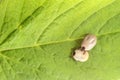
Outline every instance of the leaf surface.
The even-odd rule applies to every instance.
[[[119,63],[120,59],[120,46],[119,48],[120,42],[120,4],[120,0],[1,0],[0,3],[0,80],[120,80],[119,72],[120,74],[120,65]],[[84,36],[89,33],[95,34],[97,36],[98,40],[96,47],[92,49],[89,53],[90,53],[90,57],[88,61],[84,63],[74,61],[71,56],[74,49],[80,47],[80,44]]]

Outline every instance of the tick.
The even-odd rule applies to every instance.
[[[96,45],[97,41],[97,37],[96,36],[92,34],[88,34],[83,40],[82,45],[81,43],[81,48],[80,49],[76,49],[73,55],[73,58],[77,61],[84,62],[88,60],[89,56],[88,50],[89,51],[90,50]]]
[[[97,43],[97,39],[95,35],[91,34],[88,34],[84,39],[81,45],[81,48],[85,48],[86,51],[88,51],[92,49],[96,44]]]
[[[89,56],[88,52],[80,49],[76,49],[74,55],[73,53],[73,58],[77,61],[84,62],[88,60]]]

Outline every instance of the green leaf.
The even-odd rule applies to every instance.
[[[119,48],[120,42],[120,4],[120,0],[0,0],[0,80],[119,80],[120,78],[119,73],[120,75],[120,46]],[[98,40],[96,47],[92,49],[89,53],[90,53],[90,57],[88,61],[84,63],[76,62],[71,56],[71,55],[75,48],[80,47],[80,44],[84,36],[89,33],[95,34],[97,36]]]

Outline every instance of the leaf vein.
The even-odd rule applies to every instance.
[[[42,32],[38,37],[35,43],[37,43],[42,35],[43,34],[44,34],[50,25],[54,23],[53,22],[63,15],[63,14],[67,13],[73,9],[75,8],[73,7],[76,7],[80,5],[83,1],[80,1],[80,2],[71,7],[62,13],[60,14],[51,21],[45,28]]]
[[[30,46],[20,47],[14,48],[0,49],[0,52],[8,51],[13,50],[23,49],[27,48],[31,48],[41,46],[49,45],[53,44],[57,44],[65,42],[68,42],[66,41],[70,42],[78,40],[83,39],[83,37],[79,37],[81,38],[69,39],[58,41],[53,41],[41,44],[38,44]],[[105,33],[98,35],[96,35],[97,37],[104,36],[117,33],[120,33],[120,30],[113,32]],[[43,49],[42,48],[42,50],[43,50]]]
[[[102,25],[101,26],[98,30],[97,33],[99,33],[103,28],[103,26],[104,28],[106,24],[107,26],[107,22],[108,22],[115,17],[119,15],[120,15],[120,13],[118,13],[116,14],[111,17]]]
[[[110,5],[116,1],[113,1],[113,2],[103,7],[96,11],[92,14],[89,16],[88,17],[88,18],[81,22],[80,25],[73,30],[68,38],[71,38],[74,33],[80,26],[81,25],[90,18],[94,16],[94,14],[95,14],[99,11]]]

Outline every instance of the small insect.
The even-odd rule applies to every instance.
[[[81,45],[81,48],[80,49],[76,49],[73,55],[73,58],[77,61],[84,62],[88,60],[89,56],[89,55],[88,51],[92,49],[96,44],[97,40],[96,36],[91,34],[88,34],[84,39]]]
[[[80,49],[76,49],[75,52],[75,54],[73,54],[73,58],[77,61],[84,62],[88,60],[89,56],[88,52],[86,51],[84,51]]]
[[[82,48],[85,48],[86,51],[88,51],[92,49],[96,44],[97,40],[96,36],[91,34],[88,34],[84,39],[81,45]]]

